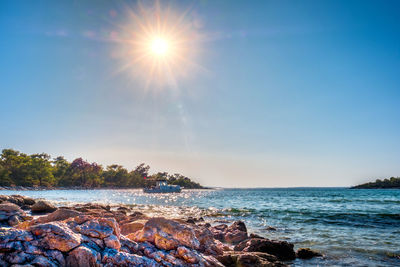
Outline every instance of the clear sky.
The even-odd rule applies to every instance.
[[[104,164],[119,163],[130,169],[142,162],[150,163],[153,171],[179,172],[209,186],[243,187],[346,186],[373,179],[400,175],[400,1],[314,1],[162,1],[160,11],[184,16],[179,25],[196,37],[185,43],[185,54],[195,67],[189,68],[183,63],[174,70],[172,83],[163,84],[152,80],[143,64],[137,63],[129,49],[130,42],[116,41],[138,28],[130,13],[139,14],[137,2],[109,1],[0,1],[0,148],[14,148],[26,153],[47,152],[53,156],[64,155],[70,160],[79,157]],[[131,62],[128,70],[120,71],[126,62]],[[144,8],[151,8],[147,2]]]

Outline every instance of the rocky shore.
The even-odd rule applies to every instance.
[[[290,266],[290,261],[299,258],[306,259],[322,255],[304,247],[294,252],[294,245],[286,241],[272,240],[248,232],[245,224],[239,220],[231,224],[209,224],[201,218],[171,219],[160,217],[149,217],[142,213],[123,206],[110,206],[95,204],[85,204],[72,207],[56,207],[46,201],[17,195],[0,197],[0,266],[206,266],[210,267],[215,266]]]

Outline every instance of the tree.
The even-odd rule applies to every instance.
[[[129,181],[130,177],[128,171],[120,165],[115,164],[113,165],[107,166],[107,168],[103,173],[103,177],[104,183],[106,186],[119,187],[128,187],[129,185]]]

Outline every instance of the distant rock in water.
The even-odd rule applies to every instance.
[[[386,179],[382,180],[378,179],[374,182],[371,182],[358,185],[351,187],[351,189],[400,189],[400,177],[391,177],[390,179]]]

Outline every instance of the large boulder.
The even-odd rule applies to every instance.
[[[137,232],[138,231],[144,228],[144,226],[147,221],[148,220],[138,220],[136,221],[128,222],[120,225],[121,234],[126,235]]]
[[[83,246],[83,245],[76,248],[69,253],[66,259],[66,266],[71,267],[80,267],[78,266],[87,267],[95,267],[100,266],[101,262],[101,254],[98,252],[86,246]]]
[[[240,221],[235,221],[232,225],[228,226],[226,224],[222,224],[209,228],[213,232],[214,238],[222,242],[224,242],[232,244],[236,244],[248,239],[248,236],[247,229],[244,222]]]
[[[34,213],[46,213],[55,211],[57,209],[54,205],[47,201],[41,200],[40,200],[36,202],[36,203],[31,206],[31,211]]]
[[[63,252],[67,252],[80,245],[82,240],[80,235],[75,233],[70,229],[68,228],[66,224],[59,222],[50,222],[50,223],[35,225],[29,228],[32,234],[40,238],[40,245],[48,249],[55,249],[59,250]]]
[[[147,241],[155,244],[158,248],[168,250],[175,249],[179,246],[184,246],[195,249],[199,249],[200,243],[196,237],[194,231],[189,227],[183,224],[181,224],[175,221],[166,219],[161,217],[156,217],[147,221],[143,229],[136,232],[132,237],[133,240],[139,242],[143,242]]]
[[[45,216],[40,217],[35,220],[34,222],[37,223],[46,223],[56,221],[60,221],[65,220],[69,218],[75,217],[80,215],[83,213],[74,210],[62,208],[59,209]]]
[[[4,225],[5,226],[14,226],[25,220],[29,218],[26,214],[18,205],[12,203],[6,202],[4,202],[0,204],[0,224]]]
[[[285,241],[270,240],[268,239],[253,238],[248,240],[247,240],[240,243],[234,247],[234,251],[253,252],[262,252],[266,253],[271,254],[277,257],[281,260],[292,260],[296,258],[296,255],[293,249],[294,245]]]

